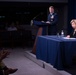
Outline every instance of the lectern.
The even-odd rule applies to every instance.
[[[33,25],[36,25],[38,27],[38,31],[36,37],[33,47],[32,52],[33,53],[35,54],[36,52],[36,47],[37,37],[41,35],[47,35],[47,32],[48,24],[44,22],[33,20]]]

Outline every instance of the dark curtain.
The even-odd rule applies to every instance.
[[[72,19],[76,19],[76,0],[68,0],[68,34],[70,34],[71,33],[73,29],[72,28],[70,22]]]

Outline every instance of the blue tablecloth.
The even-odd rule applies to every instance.
[[[73,64],[72,63],[72,59],[74,54],[76,54],[76,39],[65,39],[61,37],[53,36],[39,36],[37,41],[36,50],[36,55],[37,59],[40,59],[46,62],[52,64],[50,65],[54,65],[52,66],[58,69],[64,69],[64,66],[69,65]]]

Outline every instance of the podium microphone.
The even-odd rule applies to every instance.
[[[33,20],[37,18],[39,16],[44,14],[42,12],[38,14],[33,18]]]
[[[38,14],[31,20],[31,27],[33,24],[33,20],[37,18],[38,16],[43,15],[43,12],[42,12]]]

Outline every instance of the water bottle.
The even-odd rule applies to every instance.
[[[61,34],[61,36],[64,37],[64,31],[62,29]]]

